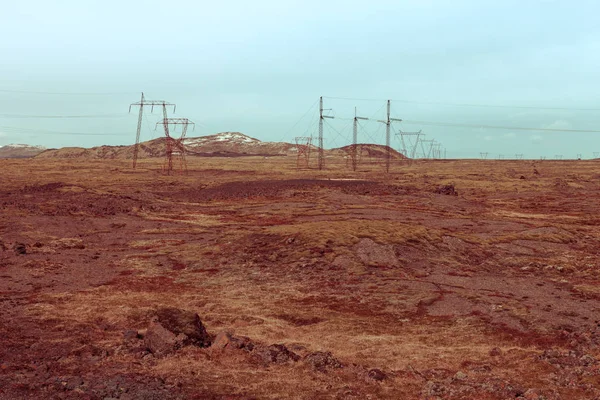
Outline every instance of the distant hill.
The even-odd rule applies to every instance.
[[[42,146],[33,146],[25,144],[8,144],[0,147],[0,158],[30,158],[35,156],[46,150],[46,148]]]
[[[371,158],[378,159],[387,157],[387,146],[383,145],[373,144],[357,144],[357,157],[363,159],[363,160]],[[330,150],[333,152],[338,152],[343,154],[341,155],[350,155],[352,151],[352,145],[346,146]],[[390,148],[390,155],[391,159],[396,160],[400,160],[408,158],[393,148]]]
[[[238,132],[225,132],[217,134],[199,137],[193,137],[184,139],[187,154],[201,156],[244,156],[259,155],[266,156],[285,155],[296,152],[296,146],[292,144],[283,142],[264,142]],[[133,159],[134,145],[127,146],[101,146],[89,148],[70,147],[48,150],[39,154],[37,158],[77,158],[100,159]],[[139,143],[138,158],[164,157],[165,153],[165,138],[160,138]]]
[[[265,142],[238,132],[224,132],[218,134],[186,138],[184,142],[187,156],[218,157],[271,156],[295,156],[297,152],[297,145],[284,142]],[[8,145],[0,148],[0,157],[26,157],[72,159],[133,159],[134,145],[120,146],[111,146],[105,145],[88,148],[78,147],[66,147],[58,149],[46,149],[40,146],[16,145]],[[139,159],[148,158],[160,158],[165,156],[165,138],[158,138],[140,143],[138,155]],[[386,146],[374,144],[359,144],[358,158],[364,160],[385,158],[387,154]],[[344,157],[350,156],[352,146],[344,146],[344,147],[327,150],[325,154]],[[394,149],[390,149],[391,158],[395,160],[407,158]],[[312,151],[316,151],[316,147],[312,145]]]

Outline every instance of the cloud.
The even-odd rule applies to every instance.
[[[572,124],[566,120],[562,119],[557,119],[559,120],[556,120],[550,124],[543,126],[544,129],[565,129],[569,130],[573,128]]]
[[[516,137],[516,134],[514,132],[510,132],[505,134],[502,136],[505,138],[512,138]]]
[[[494,139],[494,137],[490,135],[487,135],[486,137],[485,135],[483,139],[487,141],[493,141]]]
[[[531,135],[530,138],[533,143],[538,143],[542,142],[543,138],[543,136],[538,134],[534,134],[536,135]]]

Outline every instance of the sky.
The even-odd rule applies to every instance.
[[[185,117],[197,123],[190,137],[236,130],[261,140],[293,142],[296,136],[318,135],[318,98],[324,95],[324,105],[335,118],[327,120],[324,127],[325,148],[351,144],[355,106],[359,115],[384,120],[386,99],[391,99],[392,117],[404,120],[392,124],[392,147],[401,148],[400,132],[423,131],[425,139],[440,142],[449,158],[476,157],[511,158],[520,153],[526,158],[590,158],[600,150],[600,132],[576,132],[600,130],[599,76],[600,72],[600,1],[482,0],[274,1],[190,1],[0,0],[0,144],[21,143],[51,147],[133,144],[138,116],[135,107],[129,114],[129,104],[140,100],[142,90],[148,99],[165,100],[178,105],[172,117]],[[360,121],[359,142],[385,143],[385,127],[375,120]],[[163,135],[154,125],[162,117],[158,109],[144,114],[141,141]]]

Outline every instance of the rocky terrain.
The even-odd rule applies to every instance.
[[[1,160],[0,202],[0,399],[383,399],[598,399],[600,395],[600,275],[598,262],[600,179],[597,161],[394,161],[389,175],[380,164],[360,164],[357,173],[350,172],[344,157],[329,155],[325,171],[297,170],[293,157],[190,158],[187,175],[164,176],[158,159],[143,159],[135,171],[127,160],[81,160],[57,159]]]

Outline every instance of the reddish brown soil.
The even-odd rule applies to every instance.
[[[351,173],[338,164],[322,173],[294,170],[293,159],[216,159],[191,161],[189,175],[165,177],[149,162],[135,172],[119,162],[44,162],[40,160],[1,161],[0,196],[0,399],[108,399],[390,398],[397,399],[600,399],[600,295],[598,206],[600,199],[597,166],[594,162],[543,162],[533,166],[526,162],[462,161],[397,164],[389,176],[378,170]],[[164,357],[151,354],[140,338],[157,311],[164,306],[197,312],[211,336],[225,330],[250,338],[257,345],[255,352],[186,346]],[[294,356],[274,356],[276,349],[288,349]],[[453,183],[457,196],[446,188]]]

